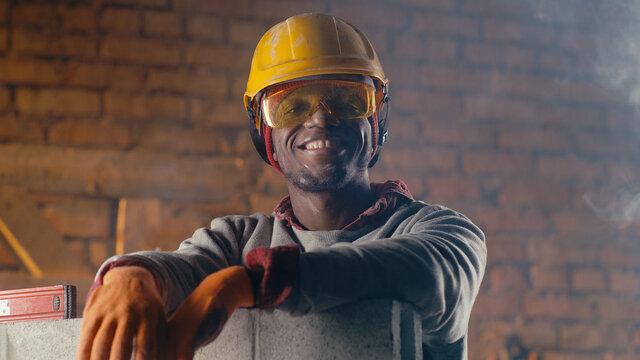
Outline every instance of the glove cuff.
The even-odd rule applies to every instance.
[[[250,251],[246,257],[246,266],[253,285],[255,302],[255,306],[261,309],[272,308],[277,306],[284,302],[291,292],[294,285],[298,282],[299,276],[299,268],[300,248],[296,243],[272,248],[257,248]]]

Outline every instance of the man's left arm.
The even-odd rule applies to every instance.
[[[438,337],[448,342],[456,341],[466,333],[471,308],[482,279],[486,262],[486,247],[482,231],[465,217],[449,209],[425,206],[412,216],[417,220],[406,230],[393,236],[360,242],[338,244],[331,247],[300,254],[299,265],[299,281],[281,308],[300,314],[319,311],[348,302],[371,298],[392,298],[412,304],[422,316],[425,334]]]

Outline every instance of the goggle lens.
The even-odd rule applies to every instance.
[[[345,120],[361,118],[372,116],[375,110],[375,88],[370,84],[352,81],[329,79],[318,79],[320,80],[300,81],[280,85],[274,89],[268,90],[262,100],[263,118],[266,124],[272,128],[284,128],[296,126],[306,122],[319,107],[323,107],[330,115],[340,120]]]

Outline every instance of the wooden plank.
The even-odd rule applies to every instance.
[[[91,270],[77,258],[54,228],[51,223],[46,220],[25,190],[9,187],[0,187],[0,230],[12,249],[34,277],[51,276],[75,276],[89,274]]]

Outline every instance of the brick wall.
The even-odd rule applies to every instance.
[[[35,206],[8,226],[17,234],[26,233],[34,217],[46,219],[86,270],[73,276],[34,278],[8,243],[0,236],[0,285],[4,289],[67,281],[79,284],[81,303],[96,267],[120,246],[126,251],[158,247],[169,250],[216,215],[269,211],[286,190],[279,174],[261,162],[248,139],[241,98],[247,78],[252,51],[261,34],[273,24],[297,12],[322,11],[341,17],[361,28],[371,39],[391,80],[392,110],[390,141],[372,175],[374,179],[403,178],[417,198],[447,205],[468,215],[487,232],[490,262],[470,325],[470,359],[484,359],[498,351],[508,335],[519,334],[525,346],[535,349],[547,359],[636,359],[640,354],[640,231],[638,204],[640,165],[637,65],[638,11],[631,2],[502,0],[291,1],[287,0],[156,0],[18,1],[0,0],[0,186],[25,192],[21,200]],[[45,245],[31,250],[51,257]]]

